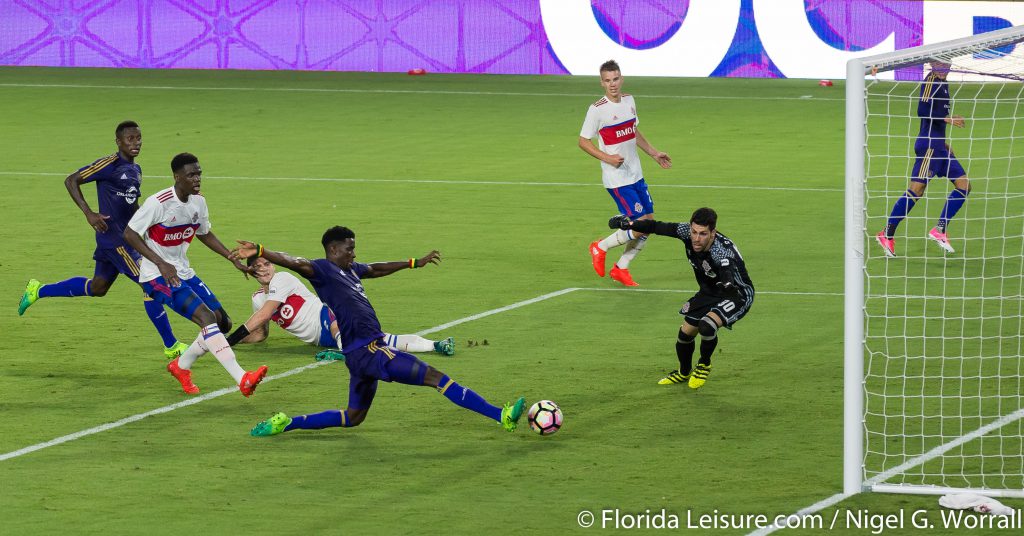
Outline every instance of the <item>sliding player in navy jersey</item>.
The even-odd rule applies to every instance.
[[[321,240],[326,258],[314,260],[293,257],[285,253],[267,250],[261,245],[242,240],[232,254],[237,258],[262,257],[274,264],[290,269],[309,280],[319,297],[336,316],[350,374],[348,403],[345,410],[329,410],[314,414],[291,417],[279,412],[251,429],[252,436],[267,436],[297,429],[315,429],[358,426],[364,421],[372,403],[380,380],[434,388],[455,404],[495,420],[507,431],[514,431],[525,407],[524,397],[499,409],[472,390],[460,385],[441,372],[411,354],[388,347],[384,341],[381,326],[361,284],[361,279],[383,277],[402,269],[419,268],[440,262],[440,255],[436,250],[419,259],[411,258],[407,261],[381,262],[366,264],[355,262],[355,233],[348,228],[338,226],[327,229]]]
[[[101,158],[71,174],[65,180],[65,185],[72,199],[81,210],[90,226],[95,230],[96,249],[93,254],[95,265],[93,278],[75,277],[51,284],[43,284],[34,278],[29,281],[20,302],[18,311],[21,316],[38,299],[56,297],[104,297],[120,273],[138,284],[140,255],[124,241],[122,234],[128,222],[137,211],[141,185],[141,168],[135,161],[142,148],[142,135],[138,124],[133,121],[123,121],[115,129],[116,153]],[[163,340],[165,356],[171,359],[181,354],[188,346],[176,340],[163,307],[143,293],[145,311]],[[90,182],[96,183],[99,212],[94,212],[83,196],[81,185]]]
[[[748,312],[754,300],[754,289],[739,251],[731,240],[717,231],[717,215],[714,210],[705,207],[694,211],[688,223],[667,223],[650,220],[629,220],[628,216],[618,215],[609,220],[609,227],[615,229],[632,229],[640,232],[677,238],[684,243],[687,257],[699,286],[699,291],[684,304],[680,311],[685,319],[679,330],[676,346],[679,369],[670,373],[659,381],[660,385],[687,383],[691,389],[698,389],[704,385],[711,371],[711,357],[717,345],[717,332],[722,326],[730,328]],[[697,333],[701,335],[700,358],[696,367],[691,368]]]
[[[186,254],[192,240],[196,238],[210,249],[232,262],[238,270],[248,274],[248,269],[236,260],[230,259],[230,252],[213,233],[206,201],[200,194],[202,170],[196,156],[183,152],[172,159],[171,166],[175,185],[149,196],[129,222],[124,234],[125,240],[144,257],[140,265],[140,280],[145,291],[155,300],[166,305],[201,328],[200,334],[188,349],[167,364],[167,369],[181,385],[186,394],[200,393],[191,378],[191,365],[206,352],[212,353],[231,376],[244,396],[249,397],[266,375],[267,367],[262,366],[253,371],[245,371],[238,364],[224,334],[231,329],[231,320],[217,298],[191,267]]]
[[[971,185],[964,169],[952,151],[946,138],[946,124],[959,128],[965,127],[964,117],[957,115],[950,115],[951,99],[947,80],[950,64],[932,61],[931,72],[921,85],[917,113],[921,120],[919,132],[914,145],[916,158],[909,187],[893,206],[885,229],[877,234],[876,238],[887,257],[895,257],[895,235],[897,228],[923,194],[930,180],[935,176],[944,177],[953,182],[954,188],[949,194],[935,227],[930,230],[927,236],[947,252],[954,253],[946,232],[947,225],[964,204],[971,190]]]

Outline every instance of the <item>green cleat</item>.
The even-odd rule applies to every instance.
[[[21,317],[28,308],[39,299],[38,291],[42,285],[38,280],[30,279],[27,285],[19,304],[18,313]]]
[[[520,397],[513,405],[505,404],[501,413],[501,423],[504,429],[509,432],[513,432],[516,430],[518,422],[524,413],[526,406],[526,402],[524,397]]]
[[[453,337],[448,337],[448,338],[434,342],[434,350],[435,352],[445,356],[453,356],[455,353],[455,342]]]
[[[167,359],[171,360],[181,356],[183,352],[189,348],[189,345],[183,343],[179,341],[176,341],[175,344],[170,347],[164,349],[164,352]]]
[[[343,361],[347,358],[341,351],[328,349],[318,352],[314,357],[315,361],[319,362],[322,361]]]
[[[292,419],[282,412],[278,412],[269,419],[260,422],[254,426],[250,432],[250,435],[256,437],[262,437],[276,435],[282,433],[287,426],[291,424]]]

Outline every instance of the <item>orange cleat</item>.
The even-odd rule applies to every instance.
[[[190,395],[198,394],[201,390],[191,381],[191,371],[189,370],[181,369],[178,364],[178,358],[175,358],[167,364],[167,370],[181,385],[184,392]]]
[[[247,371],[244,375],[238,387],[242,394],[246,397],[251,396],[257,387],[267,374],[267,366],[261,366],[254,371]]]
[[[628,287],[637,287],[641,286],[633,280],[628,270],[629,269],[620,269],[617,265],[613,265],[609,275],[613,279]]]
[[[605,277],[605,263],[606,251],[602,250],[598,245],[600,241],[599,240],[591,243],[589,247],[589,251],[592,258],[593,268],[599,277]]]

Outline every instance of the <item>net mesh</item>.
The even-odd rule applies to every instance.
[[[1024,298],[1024,46],[1011,44],[989,49],[971,48],[921,57],[922,82],[898,82],[869,79],[866,85],[865,238],[865,440],[864,477],[868,483],[983,489],[1024,489]],[[895,204],[907,192],[914,169],[919,129],[918,107],[924,75],[949,63],[950,114],[965,117],[964,128],[946,127],[947,143],[969,178],[971,194],[945,230],[955,253],[948,253],[928,237],[944,210],[954,185],[944,177],[934,177],[894,234],[896,256],[888,259],[876,236],[887,224]]]

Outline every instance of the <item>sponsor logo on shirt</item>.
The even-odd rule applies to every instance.
[[[606,146],[622,143],[634,139],[636,134],[635,123],[635,118],[633,118],[621,123],[604,127],[600,129],[600,133],[602,140]]]
[[[156,225],[149,228],[148,234],[151,239],[162,246],[167,247],[177,246],[186,243],[190,243],[193,239],[198,228],[198,224],[168,227],[161,225]]]
[[[285,300],[272,315],[272,320],[283,328],[288,328],[292,323],[298,313],[305,303],[305,300],[297,294],[293,294],[288,296]]]

